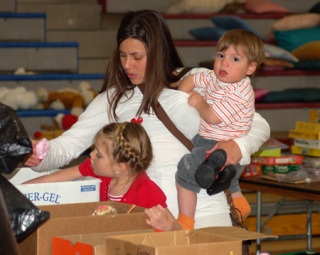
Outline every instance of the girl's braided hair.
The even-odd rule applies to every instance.
[[[146,170],[149,166],[153,158],[153,154],[151,142],[147,133],[143,127],[137,123],[125,122],[123,123],[112,123],[105,126],[96,134],[96,139],[101,138],[106,148],[107,153],[112,156],[117,163],[124,163],[136,173],[139,173]]]

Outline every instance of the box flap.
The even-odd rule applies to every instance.
[[[245,241],[246,240],[264,239],[269,238],[277,238],[277,236],[273,235],[268,235],[256,232],[249,231],[245,229],[238,227],[210,227],[206,228],[202,228],[198,230],[201,231],[209,233],[214,234],[215,234],[226,237],[231,237],[236,239]]]
[[[39,209],[49,211],[52,216],[46,223],[41,226],[27,238],[23,242],[19,243],[19,248],[22,254],[35,255],[51,255],[52,239],[55,236],[99,233],[108,232],[112,232],[143,229],[151,229],[151,227],[146,224],[146,216],[144,212],[144,208],[139,207],[135,207],[130,214],[126,214],[131,207],[131,205],[117,202],[106,202],[81,203],[77,204],[49,205],[47,206],[39,206]],[[108,204],[114,206],[118,211],[117,215],[92,216],[92,212],[99,206],[104,204]]]
[[[56,236],[52,238],[52,255],[61,255],[59,254],[70,255],[78,254],[85,255],[106,255],[106,240],[107,236],[114,235],[136,234],[139,233],[153,232],[153,229],[146,229],[144,230],[121,231],[113,232],[108,232],[88,234],[69,235],[61,236]]]
[[[231,254],[231,252],[235,254],[240,254],[242,250],[242,241],[238,239],[229,237],[221,236],[203,231],[196,230],[192,231],[181,230],[179,231],[174,231],[155,233],[134,234],[128,235],[114,235],[107,237],[106,241],[107,255],[126,254],[132,254],[165,255],[175,254],[192,255]]]
[[[105,201],[101,202],[94,202],[80,203],[68,204],[52,205],[48,205],[38,206],[40,210],[49,211],[50,213],[50,217],[53,218],[64,218],[71,217],[86,216],[90,216],[95,209],[102,205],[109,205],[113,207],[117,210],[117,213],[123,214],[128,212],[132,205],[126,204],[119,202],[108,201]],[[145,208],[137,206],[135,206],[133,210],[130,212],[134,213],[139,212],[144,212]]]
[[[116,235],[124,235],[135,234],[153,232],[155,231],[152,229],[143,229],[141,230],[131,230],[125,231],[107,232],[99,233],[87,234],[83,234],[67,235],[52,237],[54,238],[58,238],[68,240],[71,244],[80,243],[84,243],[92,245],[96,245],[103,244],[105,245],[106,239],[107,236]]]

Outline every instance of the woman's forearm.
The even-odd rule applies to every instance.
[[[242,154],[242,158],[240,162],[241,165],[245,165],[250,163],[250,156],[257,151],[258,151],[262,144],[267,141],[270,137],[270,127],[266,120],[258,113],[255,113],[251,128],[248,134],[242,138],[238,138],[234,140],[237,144],[239,147]]]
[[[95,98],[82,114],[74,125],[60,136],[54,139],[49,141],[50,145],[49,150],[45,158],[40,162],[38,166],[31,168],[38,172],[61,168],[72,161],[72,160],[77,158],[87,149],[92,145],[94,137],[98,130],[108,123],[106,104],[105,94],[101,94]]]

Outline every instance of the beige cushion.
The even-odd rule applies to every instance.
[[[212,13],[221,11],[227,4],[238,2],[242,2],[245,0],[176,0],[168,7],[167,12],[169,14],[190,13]]]
[[[279,66],[283,67],[292,68],[293,66],[294,65],[290,62],[284,59],[275,58],[271,57],[267,57],[264,59],[263,66],[269,66],[267,67],[274,66]]]
[[[320,23],[320,14],[314,13],[305,13],[303,14],[297,14],[283,17],[283,18],[278,20],[273,23],[272,28],[274,30],[289,30],[305,28],[310,28],[318,26]]]

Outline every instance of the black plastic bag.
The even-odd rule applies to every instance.
[[[11,183],[0,173],[0,186],[7,209],[9,216],[11,227],[18,243],[22,241],[33,232],[44,222],[49,219],[50,215],[49,212],[40,210]]]
[[[0,172],[8,174],[12,172],[18,165],[19,163],[23,162],[26,158],[32,151],[32,143],[28,135],[17,114],[13,109],[1,103],[0,104]]]
[[[16,241],[16,239],[11,228],[11,227],[7,210],[6,205],[4,201],[2,193],[0,188],[0,231],[1,235],[0,242],[0,254],[3,255],[18,255],[20,254]]]
[[[12,173],[20,163],[24,161],[28,155],[32,152],[32,143],[16,112],[12,108],[0,103],[0,173],[8,174]],[[17,242],[21,242],[39,227],[44,222],[50,217],[49,212],[43,211],[40,210],[12,184],[1,174],[0,175],[0,187],[8,214],[12,230]]]

